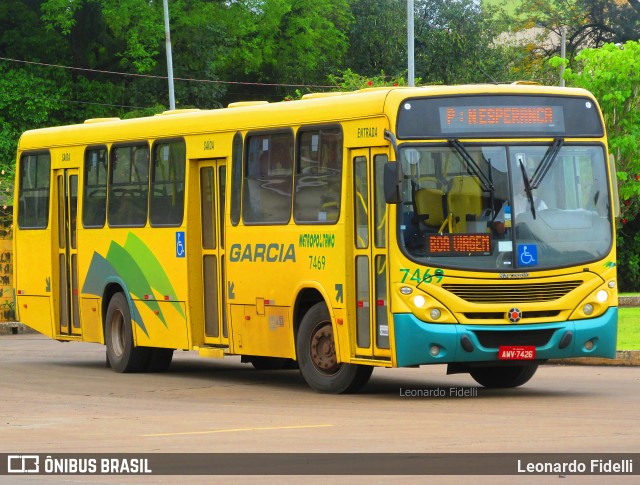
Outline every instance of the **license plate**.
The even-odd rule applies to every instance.
[[[536,357],[536,346],[500,346],[498,352],[498,360],[534,360]]]

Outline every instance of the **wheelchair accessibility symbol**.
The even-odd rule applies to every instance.
[[[518,245],[518,257],[519,265],[524,266],[533,266],[537,265],[538,258],[537,255],[537,246],[534,244],[528,244],[526,245]]]
[[[185,241],[185,233],[181,231],[180,232],[176,232],[176,257],[180,258],[184,258],[186,256]]]

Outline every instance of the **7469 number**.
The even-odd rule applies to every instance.
[[[312,269],[320,270],[324,270],[326,266],[326,258],[323,254],[323,256],[315,256],[311,255],[310,257],[309,255],[309,268]]]
[[[420,268],[415,269],[412,274],[411,271],[411,270],[407,268],[400,269],[402,276],[401,282],[404,284],[411,272],[411,276],[408,281],[413,281],[418,284],[423,283],[431,283],[435,280],[439,285],[444,275],[444,271],[441,269],[436,269],[434,274],[430,274],[431,268],[425,268],[422,272]]]

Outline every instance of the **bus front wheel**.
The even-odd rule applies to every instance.
[[[145,347],[136,347],[134,344],[130,309],[126,298],[123,293],[117,293],[112,297],[107,310],[105,325],[105,341],[107,349],[107,357],[111,368],[117,372],[124,373],[142,372],[146,370],[150,359],[150,349]]]
[[[532,364],[486,367],[480,367],[471,369],[470,374],[473,379],[484,387],[491,388],[514,388],[523,385],[531,379],[537,370],[539,364]]]
[[[256,370],[264,370],[269,371],[274,370],[293,369],[297,368],[297,363],[291,359],[285,358],[271,357],[257,356],[253,356],[245,360],[251,363]]]
[[[357,391],[367,383],[374,367],[350,364],[338,363],[335,348],[335,344],[332,324],[328,309],[324,303],[317,303],[309,309],[302,320],[297,337],[296,346],[298,363],[303,378],[311,388],[319,392],[330,393],[344,393]]]
[[[164,348],[149,348],[150,353],[149,360],[145,370],[149,372],[158,373],[162,373],[167,371],[171,365],[174,349]]]

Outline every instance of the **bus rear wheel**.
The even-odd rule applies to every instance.
[[[328,309],[324,303],[317,303],[309,309],[302,320],[297,337],[296,346],[298,363],[303,378],[311,388],[319,392],[330,393],[344,393],[357,391],[367,383],[373,370],[371,366],[338,363],[335,348],[335,344],[332,324]]]
[[[107,349],[107,357],[110,367],[115,371],[121,373],[130,373],[146,371],[148,366],[151,355],[150,349],[145,347],[136,347],[134,344],[130,309],[126,298],[123,293],[116,293],[112,298],[108,306],[105,323],[105,341]]]
[[[470,374],[473,379],[484,387],[491,388],[514,388],[523,385],[531,379],[537,370],[538,364],[533,364],[486,367],[480,367],[471,369]]]

